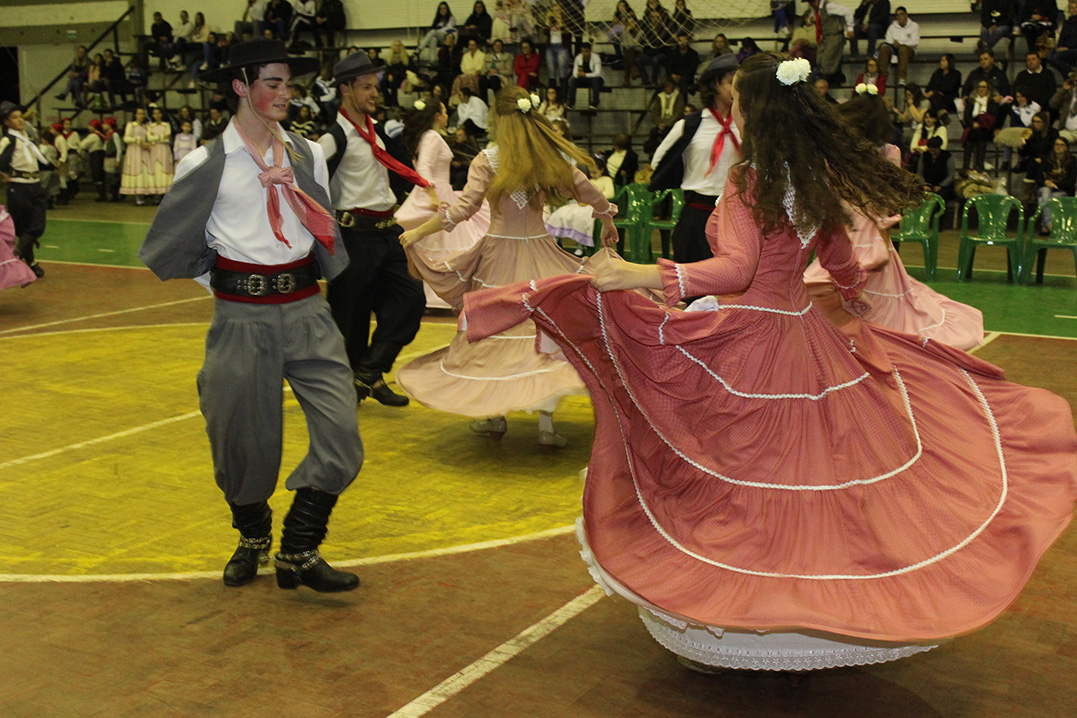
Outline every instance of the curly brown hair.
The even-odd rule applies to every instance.
[[[923,192],[917,177],[887,161],[870,141],[850,126],[808,81],[785,86],[776,77],[778,63],[790,59],[788,55],[768,52],[755,54],[740,67],[733,81],[743,119],[742,158],[731,178],[736,188],[747,197],[755,219],[767,232],[788,228],[790,220],[783,202],[791,185],[796,197],[792,221],[799,227],[833,227],[849,223],[841,205],[843,201],[870,216],[890,216],[922,201]],[[755,180],[749,188],[749,168],[754,169]]]

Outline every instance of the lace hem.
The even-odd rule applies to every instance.
[[[601,212],[593,208],[593,218],[607,217],[611,219],[617,216],[619,209],[617,205],[611,202],[606,210]]]
[[[438,216],[442,231],[450,232],[457,226],[458,222],[453,221],[448,214],[449,204],[442,202],[438,209]]]

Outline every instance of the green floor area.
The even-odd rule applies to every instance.
[[[929,284],[936,290],[956,300],[979,308],[984,314],[986,330],[1077,338],[1077,279],[1073,276],[1048,275],[1042,285],[1022,286],[1008,283],[1004,271],[988,268],[995,260],[1004,261],[1002,252],[998,257],[978,257],[972,282],[957,282],[954,268],[939,266],[939,279]],[[54,261],[120,266],[143,267],[136,254],[149,225],[141,222],[114,222],[98,219],[90,221],[50,217],[38,258],[45,262]],[[902,252],[910,274],[920,280],[926,279],[923,269],[914,264],[920,259],[916,251]],[[1048,267],[1069,267],[1064,263],[1054,263]],[[947,260],[944,253],[940,265]]]

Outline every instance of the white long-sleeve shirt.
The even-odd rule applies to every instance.
[[[897,43],[903,45],[915,48],[918,44],[920,38],[919,31],[919,24],[909,19],[903,28],[897,21],[893,21],[890,25],[886,33],[884,41],[889,44]]]

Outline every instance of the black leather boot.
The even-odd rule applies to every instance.
[[[268,564],[271,541],[272,513],[267,501],[245,505],[229,504],[233,515],[233,527],[239,530],[241,534],[238,547],[224,569],[223,579],[226,586],[241,586],[249,583],[255,579],[259,566]]]
[[[408,405],[410,400],[407,396],[393,392],[388,386],[381,375],[376,375],[372,378],[367,375],[362,377],[356,375],[355,380],[356,392],[358,402],[367,397],[371,397],[383,405],[400,407]]]
[[[354,369],[357,397],[359,401],[369,396],[384,405],[401,407],[409,404],[409,397],[393,392],[384,381],[383,375],[391,369],[396,358],[403,347],[394,343],[378,342],[369,346]]]
[[[353,590],[359,586],[360,581],[357,575],[333,569],[320,555],[318,548],[326,535],[328,519],[337,500],[337,496],[311,488],[302,488],[297,491],[292,507],[285,518],[280,550],[275,557],[276,572],[278,587],[286,589],[294,589],[301,585],[305,585],[319,592],[337,592]]]

